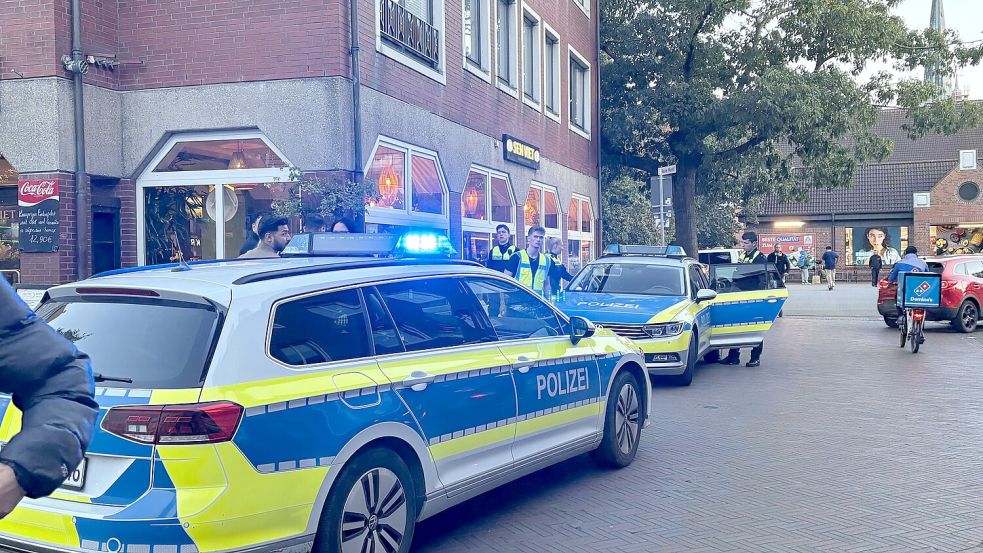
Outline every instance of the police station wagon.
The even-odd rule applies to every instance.
[[[681,248],[622,245],[610,245],[602,257],[586,265],[568,286],[564,298],[555,304],[569,315],[582,316],[635,341],[643,351],[648,371],[655,376],[666,376],[677,384],[688,385],[692,382],[697,360],[704,355],[713,361],[721,348],[757,346],[771,327],[788,295],[774,265],[747,265],[728,263],[710,265],[708,274],[697,260],[687,257]]]
[[[642,427],[648,423],[650,395],[643,359],[631,342],[580,318],[563,315],[515,281],[471,263],[441,259],[337,256],[341,253],[381,254],[394,248],[388,236],[298,235],[288,251],[332,254],[336,256],[241,260],[126,270],[51,289],[37,312],[92,357],[97,374],[98,427],[84,461],[52,497],[25,501],[0,523],[0,545],[18,550],[129,553],[186,553],[278,549],[299,544],[320,551],[408,551],[417,521],[523,475],[586,451],[605,465],[620,467],[633,461]],[[20,414],[7,399],[0,399],[0,440],[9,440],[18,427]],[[402,242],[402,250],[422,254],[447,240],[417,235]]]

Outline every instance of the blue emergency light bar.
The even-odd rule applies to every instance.
[[[282,257],[447,257],[457,254],[448,239],[443,233],[423,231],[411,231],[402,235],[379,233],[308,233],[295,235],[281,254]]]
[[[609,244],[604,251],[604,255],[619,256],[644,256],[667,257],[686,257],[686,253],[683,247],[677,245],[661,246],[635,245]]]

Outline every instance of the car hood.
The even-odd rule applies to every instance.
[[[584,317],[592,321],[615,323],[632,323],[643,324],[648,322],[656,315],[668,309],[678,306],[678,310],[685,306],[688,301],[687,296],[661,296],[576,292],[567,291],[563,300],[557,301],[556,306],[568,315]]]

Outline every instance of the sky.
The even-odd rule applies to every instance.
[[[963,41],[970,41],[983,39],[983,9],[981,9],[981,0],[943,0],[943,10],[948,28],[955,30]],[[932,0],[903,0],[894,12],[904,18],[910,28],[924,28],[929,26]],[[959,73],[959,85],[961,89],[967,89],[971,99],[983,99],[983,65],[962,69]],[[917,76],[922,77],[922,71]]]

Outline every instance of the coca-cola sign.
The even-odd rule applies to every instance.
[[[18,192],[19,220],[19,245],[22,252],[50,252],[57,251],[59,246],[60,200],[58,182],[54,180],[27,180],[19,182]]]

